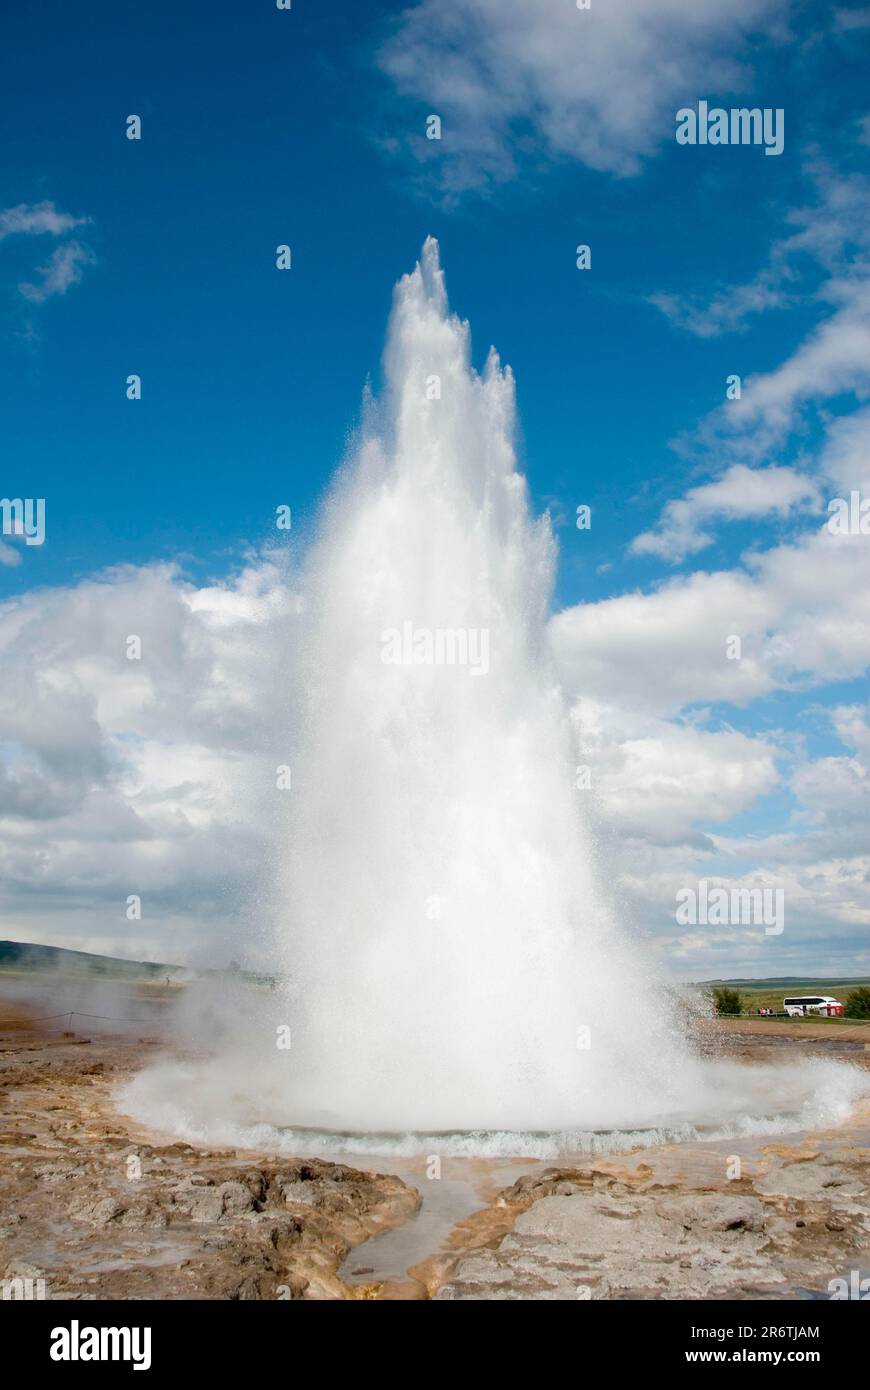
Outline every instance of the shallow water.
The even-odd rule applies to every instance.
[[[232,1087],[226,1064],[220,1069],[214,1061],[165,1061],[138,1074],[120,1096],[121,1109],[143,1123],[194,1142],[355,1161],[367,1156],[395,1159],[434,1155],[444,1158],[532,1158],[552,1160],[625,1151],[671,1143],[705,1142],[758,1135],[770,1137],[846,1123],[859,1099],[870,1094],[870,1070],[849,1063],[816,1056],[798,1061],[760,1062],[708,1061],[697,1063],[695,1109],[657,1114],[654,1123],[606,1125],[546,1130],[351,1131],[281,1122],[283,1113],[292,1109],[292,1100],[278,1089],[266,1094],[241,1083]],[[654,1111],[653,1096],[646,1103]]]
[[[413,1268],[439,1255],[454,1256],[467,1247],[458,1223],[491,1203],[499,1191],[510,1187],[522,1176],[549,1167],[543,1160],[453,1158],[443,1160],[440,1180],[427,1180],[422,1161],[410,1159],[361,1164],[358,1156],[352,1160],[359,1167],[373,1167],[394,1174],[421,1192],[422,1204],[418,1214],[401,1227],[370,1239],[351,1251],[338,1273],[348,1285],[382,1283],[398,1285],[412,1277]],[[725,1159],[738,1155],[747,1176],[759,1177],[785,1154],[802,1152],[810,1144],[814,1153],[834,1153],[845,1144],[870,1149],[870,1115],[865,1104],[853,1124],[826,1133],[796,1131],[776,1139],[755,1136],[666,1145],[634,1150],[604,1149],[591,1161],[597,1170],[631,1178],[642,1163],[648,1181],[682,1190],[693,1188],[728,1190]],[[794,1284],[782,1291],[787,1298],[828,1300],[829,1293]],[[560,1156],[559,1168],[589,1168],[589,1153],[573,1152]],[[850,1270],[831,1269],[831,1277],[842,1273],[848,1278]]]
[[[348,1284],[383,1282],[399,1283],[408,1277],[408,1271],[424,1260],[448,1251],[450,1237],[458,1223],[487,1205],[498,1189],[509,1186],[538,1165],[535,1161],[502,1160],[488,1163],[477,1160],[443,1160],[440,1178],[428,1178],[418,1162],[412,1160],[377,1163],[377,1170],[394,1174],[421,1193],[422,1203],[416,1215],[400,1226],[371,1239],[352,1250],[339,1270],[339,1276]]]

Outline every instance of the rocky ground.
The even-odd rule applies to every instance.
[[[383,1299],[788,1298],[827,1295],[827,1281],[852,1269],[870,1270],[870,1109],[842,1130],[777,1139],[666,1146],[554,1169],[530,1162],[516,1181],[517,1166],[456,1160],[479,1199],[479,1209],[460,1218],[438,1248],[418,1250],[403,1279],[377,1276],[378,1235],[391,1230],[403,1237],[427,1187],[411,1163],[401,1176],[333,1163],[194,1148],[144,1131],[115,1112],[112,1093],[159,1048],[155,1041],[61,1032],[63,1024],[40,1025],[20,1006],[0,1006],[0,1278],[44,1279],[48,1298],[121,1299]],[[834,1034],[823,1025],[807,1023],[803,1048],[850,1048],[849,1061],[870,1064],[864,1032]],[[730,1029],[730,1055],[758,1056],[757,1029]],[[787,1045],[782,1030],[764,1044]],[[363,1281],[346,1276],[352,1266]]]
[[[430,1289],[435,1299],[786,1299],[829,1296],[828,1282],[855,1269],[870,1271],[870,1106],[864,1105],[849,1126],[815,1134],[786,1136],[774,1141],[751,1139],[661,1146],[576,1167],[532,1172],[498,1194],[491,1209],[510,1213],[509,1233],[453,1260]],[[786,1048],[791,1056],[835,1056],[870,1069],[870,1032],[865,1025],[804,1020],[785,1025],[774,1019],[726,1019],[699,1025],[702,1050],[748,1061],[773,1059]]]
[[[727,1179],[728,1155],[697,1145],[695,1173],[686,1173],[674,1165],[674,1151],[664,1148],[639,1159],[537,1173],[506,1190],[499,1200],[519,1210],[510,1232],[497,1245],[463,1256],[434,1295],[436,1299],[699,1299],[792,1298],[826,1293],[829,1278],[870,1265],[870,1149],[840,1143],[827,1153],[819,1146],[766,1145],[757,1163],[739,1179]]]
[[[0,1021],[0,1278],[44,1278],[48,1298],[276,1299],[366,1296],[364,1291],[348,1292],[335,1274],[350,1248],[414,1214],[420,1194],[397,1178],[315,1160],[262,1159],[231,1151],[198,1150],[185,1143],[156,1142],[112,1110],[111,1090],[155,1049],[150,1041],[40,1035],[6,1010]]]

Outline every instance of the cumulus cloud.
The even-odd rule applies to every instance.
[[[806,760],[796,767],[790,781],[790,787],[797,803],[794,819],[798,826],[811,829],[815,858],[864,854],[867,844],[867,828],[870,822],[870,706],[838,706],[828,711],[819,711],[819,721],[829,721],[845,751],[841,754]]]
[[[840,741],[861,758],[864,766],[870,769],[870,706],[843,705],[837,707],[829,714]]]
[[[237,951],[242,927],[254,931],[268,884],[268,849],[281,810],[274,769],[290,759],[285,665],[298,605],[284,575],[264,561],[217,585],[196,587],[173,566],[121,569],[70,588],[35,591],[0,605],[0,656],[5,674],[0,699],[0,894],[6,934],[26,940],[49,940],[80,948],[203,963],[215,952],[220,963]],[[126,901],[132,893],[142,898],[142,921],[126,921]],[[127,639],[135,634],[141,641],[141,660],[127,659]]]
[[[630,546],[635,554],[654,554],[675,564],[709,546],[714,538],[709,526],[718,521],[756,520],[769,516],[783,517],[819,504],[819,488],[813,480],[788,467],[749,468],[736,463],[715,481],[691,489],[684,497],[668,502],[655,529],[637,536]]]
[[[870,969],[870,859],[866,846],[870,791],[870,730],[865,706],[839,706],[830,711],[807,709],[807,717],[835,733],[844,751],[813,759],[788,749],[793,762],[782,783],[794,806],[785,828],[764,836],[719,833],[709,813],[698,821],[707,832],[694,843],[686,835],[678,851],[637,832],[626,842],[611,841],[613,872],[624,885],[628,910],[655,931],[671,960],[705,962],[705,973],[771,974],[803,969],[854,974]],[[741,568],[671,582],[648,593],[609,600],[601,615],[570,610],[554,623],[554,635],[571,670],[602,698],[622,699],[638,722],[650,707],[677,720],[683,702],[726,701],[742,706],[779,690],[805,691],[864,676],[870,661],[870,550],[864,536],[834,537],[818,526],[793,543],[748,556]],[[836,178],[823,169],[824,207],[791,218],[798,227],[754,284],[783,289],[804,252],[824,271],[816,301],[829,312],[775,368],[744,382],[742,400],[719,408],[695,436],[695,443],[755,461],[803,427],[813,411],[822,437],[812,477],[789,470],[751,470],[756,479],[782,474],[780,506],[800,508],[828,495],[870,491],[870,409],[862,403],[870,392],[870,231],[870,184],[865,178]],[[717,882],[746,882],[748,872],[785,894],[786,932],[776,939],[731,929],[721,934],[664,932],[674,893],[693,869]],[[666,555],[697,550],[716,495],[703,486],[668,504],[655,531],[637,539],[634,549]],[[706,320],[689,321],[690,307],[680,305],[685,327],[700,333],[725,322],[713,301]],[[723,663],[723,632],[728,625],[743,640],[743,659]],[[620,642],[631,642],[632,661],[621,660]],[[719,479],[747,477],[733,464]],[[843,398],[851,394],[857,404],[844,411]],[[735,327],[750,297],[728,324]]]
[[[791,782],[792,790],[799,800],[805,814],[815,821],[823,821],[830,825],[853,825],[857,816],[864,827],[870,824],[870,780],[867,767],[856,758],[829,757],[817,760],[797,770]]]
[[[657,585],[647,593],[628,593],[593,604],[570,607],[551,619],[550,630],[561,666],[572,688],[593,696],[667,715],[695,703],[726,701],[739,707],[776,690],[809,689],[834,681],[860,677],[870,662],[870,547],[862,536],[834,536],[823,526],[791,544],[748,555],[742,567],[710,573],[698,572]],[[728,659],[727,642],[732,635],[741,638],[741,659]]]
[[[674,138],[675,109],[707,92],[741,91],[750,79],[746,63],[752,37],[763,31],[768,42],[780,37],[788,0],[735,0],[726,7],[696,4],[696,0],[662,0],[640,7],[635,0],[612,0],[584,11],[548,0],[426,0],[404,11],[379,56],[381,66],[401,95],[423,103],[444,120],[443,140],[431,143],[422,136],[410,148],[452,195],[509,181],[527,159],[571,160],[620,176],[637,175],[644,161]]]
[[[664,720],[580,696],[572,708],[581,755],[595,772],[594,788],[609,825],[621,836],[629,835],[656,846],[692,846],[697,849],[712,849],[712,843],[702,826],[726,822],[750,808],[759,797],[770,793],[780,784],[776,747],[762,738],[751,737],[732,729],[709,730],[687,720]]]
[[[863,537],[834,537],[823,526],[794,542],[749,555],[739,568],[670,580],[649,590],[572,607],[551,619],[550,634],[577,731],[578,759],[591,767],[602,829],[602,855],[625,914],[684,975],[783,974],[800,969],[860,972],[870,967],[870,940],[862,932],[870,923],[870,859],[866,850],[870,781],[870,712],[864,704],[805,709],[809,725],[827,727],[842,745],[842,752],[815,759],[808,757],[798,730],[749,735],[721,723],[722,708],[743,709],[779,691],[808,692],[863,675],[870,664],[870,548]],[[756,929],[678,930],[674,917],[676,892],[703,877],[714,883],[783,888],[787,928],[782,937],[766,937]],[[772,794],[787,795],[793,807],[785,829],[766,835],[738,835],[723,828]],[[725,641],[741,636],[742,658],[729,661]]]
[[[790,827],[777,835],[724,834],[714,828],[714,813],[723,789],[712,750],[698,746],[698,772],[708,786],[709,806],[696,814],[706,834],[683,833],[671,838],[640,823],[623,823],[617,804],[615,816],[606,791],[602,798],[602,816],[611,829],[601,851],[627,918],[645,934],[677,973],[697,979],[719,975],[782,975],[799,972],[862,974],[870,968],[870,860],[867,850],[867,772],[848,759],[817,760],[818,765],[798,763],[787,783],[797,803]],[[783,892],[784,933],[768,937],[757,924],[685,927],[675,922],[677,892],[696,887],[703,878],[710,886],[753,887]]]
[[[291,690],[301,602],[290,575],[263,559],[218,583],[193,585],[176,566],[124,567],[67,588],[34,591],[0,605],[0,660],[6,673],[0,696],[0,903],[7,936],[173,962],[222,964],[241,954],[257,961],[257,931],[272,903],[272,865],[281,853],[283,807],[275,770],[295,760]],[[870,659],[870,627],[866,613],[868,548],[824,533],[754,559],[746,569],[671,582],[649,592],[576,607],[553,619],[550,633],[576,728],[578,762],[588,762],[608,873],[627,915],[657,940],[684,974],[712,973],[717,959],[756,960],[756,939],[693,943],[673,923],[675,892],[693,872],[789,885],[792,915],[783,950],[802,950],[814,968],[839,931],[844,959],[849,925],[863,923],[861,812],[870,729],[864,705],[840,705],[829,717],[844,752],[830,759],[807,760],[793,736],[750,734],[711,718],[703,701],[740,703],[794,680],[822,683],[830,671],[854,672]],[[789,832],[761,840],[737,839],[727,828],[763,798],[788,788],[797,805]],[[752,620],[743,662],[726,660],[723,635]],[[142,921],[126,921],[128,895],[142,896]],[[127,641],[140,637],[142,660],[127,660]],[[765,973],[785,973],[778,954]]]
[[[870,407],[865,407],[848,415],[834,418],[828,425],[826,441],[820,457],[820,472],[843,494],[847,494],[855,488],[864,495],[870,495]]]

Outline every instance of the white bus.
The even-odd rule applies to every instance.
[[[786,1012],[789,1016],[796,1017],[812,1015],[833,1016],[844,1016],[844,1005],[836,999],[829,996],[809,995],[807,996],[793,996],[784,998],[783,1005]]]

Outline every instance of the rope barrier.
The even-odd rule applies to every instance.
[[[77,1016],[82,1018],[99,1019],[105,1021],[130,1022],[143,1024],[155,1021],[131,1018],[97,1015],[75,1011],[64,1011],[55,1015],[43,1016],[31,1019],[30,1022],[48,1021],[60,1018],[72,1018]]]

